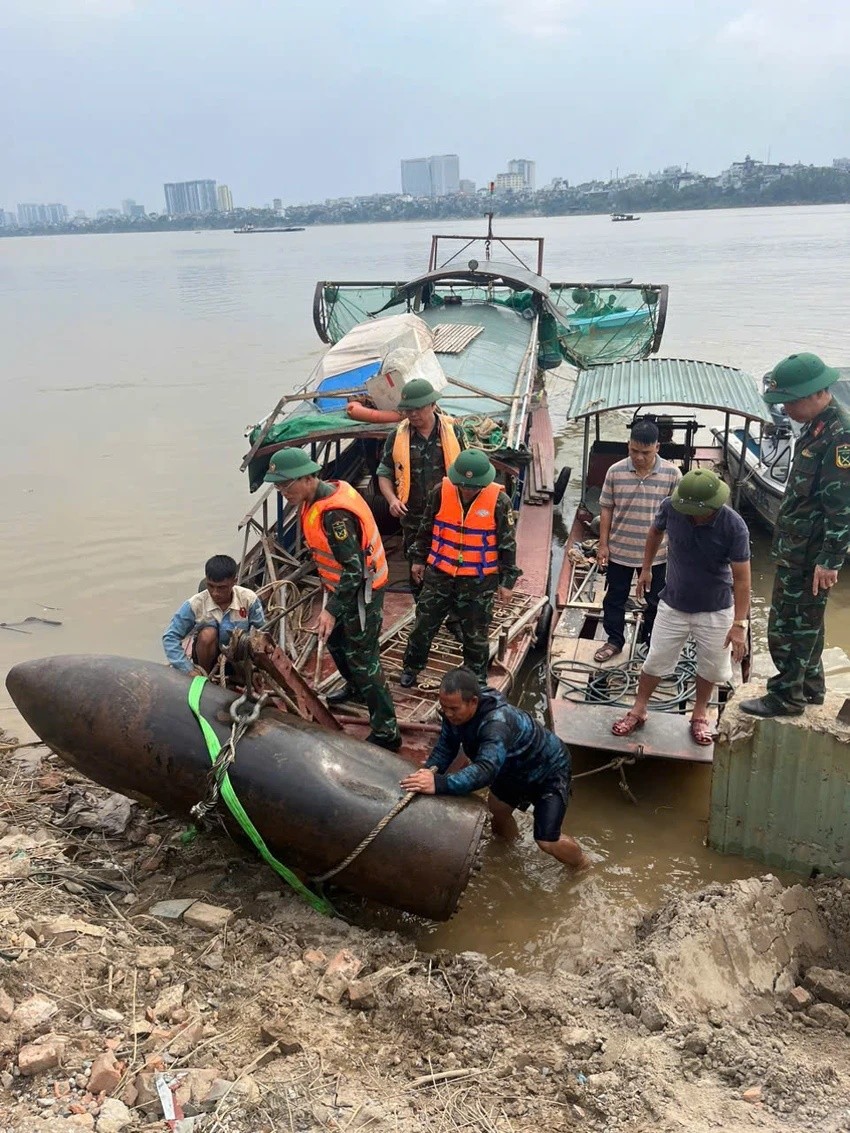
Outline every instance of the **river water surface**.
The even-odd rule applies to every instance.
[[[57,652],[102,652],[161,659],[159,636],[173,611],[195,588],[210,553],[239,551],[235,526],[252,502],[237,467],[246,448],[243,431],[304,380],[322,350],[310,317],[316,279],[409,278],[426,266],[430,224],[318,228],[249,240],[229,232],[0,239],[0,519],[1,623],[37,616],[62,620],[62,627],[30,625],[30,634],[0,628],[0,676],[19,660]],[[850,329],[843,304],[850,293],[850,206],[649,214],[636,224],[612,225],[607,216],[510,220],[505,232],[546,237],[546,275],[562,279],[623,278],[671,284],[670,303],[662,354],[730,363],[759,375],[793,349],[814,350],[832,364],[850,365]],[[624,800],[613,777],[597,775],[578,786],[565,824],[598,858],[594,870],[576,881],[537,851],[528,835],[518,847],[489,844],[460,914],[445,927],[400,926],[425,944],[476,949],[517,965],[576,966],[612,942],[639,910],[653,907],[673,888],[747,875],[760,867],[704,849],[709,779],[707,769],[658,762],[634,770],[629,779],[641,805]],[[578,464],[578,438],[565,419],[572,381],[567,369],[549,376],[561,463]],[[829,602],[827,644],[850,648],[850,578],[842,578]],[[765,535],[754,527],[755,632],[763,635],[763,606],[772,581]],[[540,672],[530,671],[523,688],[526,706],[542,703]],[[0,725],[10,719],[8,694],[1,688]],[[443,223],[441,232],[471,231],[475,226]]]

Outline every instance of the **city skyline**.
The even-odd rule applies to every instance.
[[[779,161],[771,165],[747,154],[744,159],[731,162],[729,166],[715,174],[706,174],[678,165],[666,165],[656,171],[624,174],[610,170],[609,176],[578,183],[557,176],[536,190],[535,185],[536,161],[529,159],[512,159],[507,162],[507,172],[485,180],[477,189],[479,194],[488,192],[491,183],[498,192],[510,192],[558,190],[569,185],[615,185],[623,187],[655,180],[718,180],[733,184],[747,166],[788,171],[806,167],[799,163]],[[235,206],[229,185],[209,179],[163,184],[163,194],[167,197],[167,190],[183,190],[190,185],[196,198],[204,185],[207,203],[214,201],[214,206],[196,212],[186,211],[168,212],[167,205],[146,210],[132,198],[122,199],[120,208],[102,206],[90,211],[95,216],[111,215],[138,218],[149,215],[202,216],[207,212],[230,212],[237,208],[248,210],[269,209],[279,213],[289,207],[302,208],[330,201],[345,201],[405,195],[397,189],[379,190],[353,196],[328,197],[315,201],[286,201],[263,194],[263,202],[245,203]],[[5,207],[0,197],[0,226],[30,226],[22,223],[21,216],[31,217],[32,226],[68,222],[73,211],[63,204],[19,204],[13,209]],[[813,163],[813,168],[850,172],[850,157],[832,157],[826,164]],[[456,192],[469,195],[476,193],[476,182],[458,177]],[[431,181],[423,180],[420,187],[425,191],[410,196],[430,197],[448,194],[431,193]],[[402,168],[407,165],[438,160],[433,157],[421,159],[401,159]],[[74,219],[89,218],[88,210],[73,209]],[[438,155],[439,161],[449,157],[459,164],[458,155]]]
[[[506,0],[436,1],[427,13],[372,0],[354,13],[342,0],[322,0],[311,6],[274,6],[247,0],[236,10],[189,0],[175,6],[149,0],[5,0],[0,57],[0,99],[15,112],[6,118],[0,203],[67,201],[89,213],[131,197],[159,212],[162,183],[218,171],[239,202],[264,202],[270,194],[295,202],[396,190],[400,156],[457,153],[463,176],[480,184],[507,170],[503,158],[534,153],[538,186],[560,175],[575,183],[607,176],[610,169],[653,170],[670,163],[706,170],[722,168],[732,154],[783,155],[788,162],[816,163],[848,149],[846,108],[850,100],[850,9],[838,0],[721,0],[684,9],[670,0],[590,5],[584,0],[530,0],[520,8]],[[366,75],[362,47],[383,64]]]

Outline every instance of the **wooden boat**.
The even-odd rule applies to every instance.
[[[235,234],[260,234],[281,233],[305,231],[304,226],[284,226],[262,227],[256,227],[252,225],[246,225],[233,230]]]
[[[741,502],[752,510],[771,531],[775,527],[801,428],[785,414],[781,405],[767,406],[771,421],[751,433],[743,427],[734,428],[727,433],[718,429],[713,430],[716,440],[721,446],[727,479],[740,482]],[[831,388],[832,395],[846,410],[850,411],[850,368],[842,369],[842,377]]]
[[[427,273],[409,281],[319,282],[315,291],[314,322],[320,338],[331,346],[301,391],[284,397],[250,434],[252,445],[242,464],[259,498],[240,524],[244,544],[238,580],[264,595],[283,666],[301,683],[287,705],[361,739],[369,731],[366,711],[348,702],[330,712],[318,698],[342,684],[333,662],[317,648],[313,627],[322,596],[292,511],[263,477],[272,453],[287,445],[303,446],[322,467],[322,477],[352,482],[372,506],[386,547],[391,579],[386,592],[381,650],[408,756],[420,760],[430,749],[439,727],[437,691],[443,673],[462,663],[460,644],[444,629],[439,632],[416,688],[402,689],[397,682],[414,611],[398,525],[378,490],[375,471],[391,422],[349,419],[345,403],[381,388],[383,361],[406,334],[425,347],[420,357],[443,382],[440,407],[462,422],[470,444],[487,450],[516,509],[519,566],[523,572],[506,604],[497,602],[490,637],[489,684],[508,693],[531,646],[548,632],[550,564],[554,508],[566,485],[567,472],[555,480],[553,439],[543,372],[565,360],[582,367],[608,357],[642,358],[658,346],[666,308],[667,287],[617,282],[618,294],[647,311],[640,330],[585,345],[566,332],[572,294],[582,283],[551,283],[543,277],[543,239],[496,237],[491,216],[486,236],[433,236]]]
[[[631,705],[642,658],[637,643],[642,611],[635,600],[627,616],[626,661],[622,655],[601,666],[593,661],[594,654],[605,640],[602,625],[604,578],[596,568],[595,547],[600,493],[608,467],[627,456],[629,428],[636,418],[653,418],[660,429],[660,456],[677,464],[683,472],[700,467],[714,468],[722,457],[723,446],[716,434],[707,445],[700,444],[698,411],[714,412],[725,421],[721,436],[730,437],[732,417],[743,419],[745,432],[769,418],[753,377],[741,370],[706,362],[657,358],[634,363],[613,364],[580,374],[573,393],[568,418],[585,424],[579,503],[571,524],[555,593],[555,613],[549,647],[549,696],[553,727],[568,744],[607,754],[639,754],[710,763],[714,747],[699,747],[691,742],[684,714],[693,695],[686,660],[674,683],[662,683],[650,707],[656,709],[644,729],[624,739],[611,734],[611,725]],[[733,483],[732,503],[738,505],[742,486],[740,478]],[[720,709],[730,690],[720,689]],[[744,677],[749,668],[745,657]]]

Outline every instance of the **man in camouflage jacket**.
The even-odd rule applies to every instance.
[[[836,402],[829,389],[842,375],[815,355],[801,352],[782,360],[769,375],[763,399],[769,404],[782,404],[790,419],[805,426],[797,441],[794,458],[777,521],[772,552],[777,565],[768,624],[768,646],[778,673],[768,680],[766,696],[741,702],[742,710],[760,717],[801,715],[807,705],[824,703],[825,687],[822,661],[825,605],[850,545],[850,417]]]

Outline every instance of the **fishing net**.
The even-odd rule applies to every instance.
[[[366,321],[389,302],[395,293],[397,285],[391,282],[368,284],[325,284],[322,289],[322,302],[320,310],[320,319],[330,344],[336,344],[350,330],[355,326]]]
[[[549,299],[557,313],[555,335],[562,357],[580,369],[621,361],[643,359],[650,353],[658,324],[660,307],[660,289],[645,287],[607,287],[603,285],[574,286],[553,284]],[[541,322],[540,342],[552,349],[552,327],[544,329]]]

